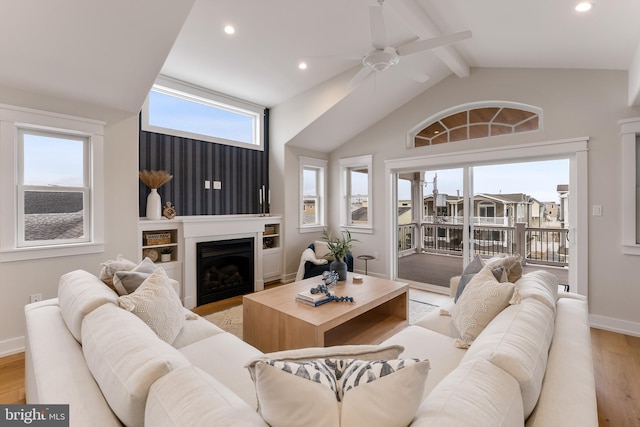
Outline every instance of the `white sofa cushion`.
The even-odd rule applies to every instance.
[[[225,331],[216,325],[197,315],[193,318],[190,316],[195,316],[193,312],[183,307],[186,320],[183,327],[173,342],[171,343],[174,348],[181,348],[211,336],[224,333]]]
[[[491,363],[483,359],[475,359],[462,364],[439,383],[421,404],[410,427],[432,426],[453,427],[503,427],[522,426],[524,417],[521,396],[518,382],[511,376]]]
[[[260,405],[260,411],[264,419],[273,427],[287,427],[296,425],[333,426],[357,426],[404,427],[411,421],[421,401],[429,364],[428,360],[406,359],[384,360],[328,359],[317,359],[303,362],[273,360],[256,362],[254,368],[256,391]]]
[[[530,415],[538,400],[547,363],[547,357],[554,330],[554,311],[537,300],[527,299],[520,304],[509,306],[498,315],[494,319],[477,338],[464,357],[463,362],[479,358],[485,359],[499,367],[514,377],[520,385],[522,395],[525,418]]]
[[[77,341],[82,343],[81,332],[82,322],[85,316],[98,307],[106,303],[117,304],[118,295],[95,276],[88,272],[81,270],[75,270],[61,276],[58,288],[58,297],[61,313],[67,327]]]
[[[169,282],[169,278],[163,268],[157,268],[132,294],[119,296],[118,301],[119,306],[133,313],[141,319],[163,340],[170,344],[175,340],[185,323],[185,314],[181,301]]]
[[[557,302],[557,307],[554,334],[548,357],[546,372],[537,406],[526,422],[527,427],[567,426],[596,427],[598,418],[591,346],[591,335],[588,326],[588,307],[586,301],[573,298],[560,298]],[[571,393],[567,393],[566,384],[571,384]]]
[[[548,272],[541,270],[536,270],[522,276],[515,284],[522,299],[531,298],[535,299],[543,303],[553,310],[555,311],[556,307],[556,303],[558,296],[558,287],[559,281],[556,276]]]
[[[212,425],[235,427],[268,427],[258,413],[245,402],[218,381],[197,367],[189,366],[171,372],[156,381],[150,388],[146,404],[145,415],[145,425],[151,427],[208,427]]]
[[[463,349],[457,348],[451,344],[451,338],[422,327],[413,325],[406,328],[384,341],[381,345],[396,345],[401,346],[405,349],[401,354],[401,358],[428,358],[430,362],[431,368],[425,384],[425,396],[446,376],[459,365],[467,350]]]
[[[133,314],[114,305],[106,304],[95,310],[85,317],[82,328],[83,351],[87,365],[111,408],[121,421],[128,426],[142,426],[144,422],[145,404],[150,386],[158,379],[175,369],[189,365],[188,360],[178,351],[162,340],[141,320]]]
[[[58,305],[50,303],[57,300],[53,299],[25,305],[26,328],[27,332],[25,343],[26,348],[25,373],[26,402],[30,404],[69,404],[69,416],[73,425],[87,426],[99,420],[100,427],[121,426],[120,422],[104,399],[86,363],[81,346],[66,327]]]
[[[514,296],[515,285],[511,283],[501,283],[493,276],[492,267],[487,265],[474,275],[465,288],[457,302],[451,310],[451,316],[454,325],[461,337],[455,340],[456,346],[462,348],[468,347],[497,314],[507,307]]]
[[[255,409],[257,405],[254,384],[245,366],[250,360],[264,354],[232,334],[227,332],[211,336],[178,349],[193,365],[199,367],[219,381]]]

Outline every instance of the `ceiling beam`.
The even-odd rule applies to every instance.
[[[421,39],[426,39],[443,35],[424,10],[418,3],[417,0],[386,0],[385,2],[391,7],[412,31]],[[460,78],[469,76],[470,73],[469,66],[457,50],[453,45],[446,46],[434,49],[433,52]]]

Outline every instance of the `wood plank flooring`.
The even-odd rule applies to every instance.
[[[640,337],[634,337],[592,328],[591,333],[594,363],[599,422],[600,427],[640,427]],[[24,352],[11,356],[0,358],[0,404],[25,404],[24,365]],[[218,302],[193,310],[207,314],[237,305],[242,304],[242,296],[237,298]]]

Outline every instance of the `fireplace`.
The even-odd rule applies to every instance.
[[[254,288],[254,238],[239,238],[226,240],[197,243],[196,247],[197,253],[197,306],[252,292]]]

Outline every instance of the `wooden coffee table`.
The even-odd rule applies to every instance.
[[[378,344],[408,325],[408,284],[364,275],[362,283],[353,283],[353,273],[348,273],[347,281],[341,282],[330,289],[338,296],[353,296],[357,303],[331,302],[315,307],[295,301],[295,297],[298,292],[311,289],[322,283],[320,276],[243,296],[243,340],[264,352],[270,352],[297,348],[329,346],[347,344]]]

